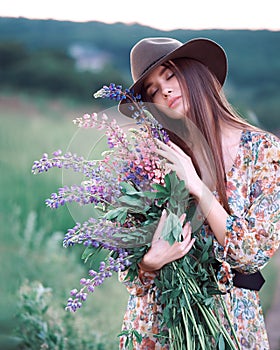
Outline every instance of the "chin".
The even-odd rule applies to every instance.
[[[185,114],[184,110],[180,111],[180,109],[172,109],[161,105],[157,107],[167,116],[171,119],[177,120],[181,120],[185,118]]]
[[[167,115],[172,119],[176,120],[180,120],[185,119],[185,113],[181,111],[171,110],[173,109],[168,109],[166,112]]]

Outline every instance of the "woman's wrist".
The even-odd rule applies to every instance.
[[[213,195],[211,191],[209,189],[204,183],[201,179],[198,179],[195,185],[193,185],[193,187],[189,189],[192,195],[196,198],[197,202],[204,202],[205,200],[206,195],[207,197],[207,201],[209,198],[209,196]]]
[[[157,260],[153,257],[151,257],[150,249],[143,257],[140,263],[138,263],[138,267],[139,266],[141,270],[149,272],[154,271],[155,271],[159,270],[162,266],[157,262],[158,263],[154,262]]]

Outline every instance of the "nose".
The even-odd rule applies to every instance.
[[[163,89],[162,92],[163,96],[166,98],[170,95],[171,95],[173,90],[171,88],[167,88],[167,87]]]

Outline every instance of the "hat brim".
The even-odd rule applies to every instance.
[[[227,57],[225,52],[222,47],[215,42],[209,39],[203,38],[197,38],[189,41],[163,57],[157,61],[146,70],[137,81],[132,84],[129,89],[134,92],[135,95],[139,94],[142,88],[143,82],[152,71],[166,61],[178,58],[188,58],[196,60],[207,66],[210,71],[214,74],[222,86],[225,81],[227,73]],[[124,99],[120,102],[119,107],[120,112],[126,115],[130,114],[125,105],[128,101]]]

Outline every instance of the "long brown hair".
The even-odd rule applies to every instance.
[[[191,157],[196,168],[200,168],[198,172],[202,178],[204,173],[209,173],[214,182],[214,188],[224,208],[230,213],[230,210],[226,193],[226,174],[222,150],[221,131],[220,121],[241,130],[246,129],[253,129],[254,127],[238,115],[227,100],[217,79],[209,70],[206,66],[195,60],[183,58],[179,58],[165,63],[166,66],[173,71],[177,78],[183,94],[185,94],[188,105],[186,121],[191,121],[184,125],[184,122],[169,118],[161,112],[154,110],[155,117],[159,119],[165,129],[173,130],[170,139],[185,151]],[[195,129],[189,126],[194,125],[200,132],[202,136],[200,140],[196,140],[193,131]],[[143,100],[149,102],[149,98],[145,93],[145,91],[141,91]],[[204,142],[197,146],[203,137]],[[196,153],[195,148],[201,150]],[[185,148],[184,143],[189,143]]]

